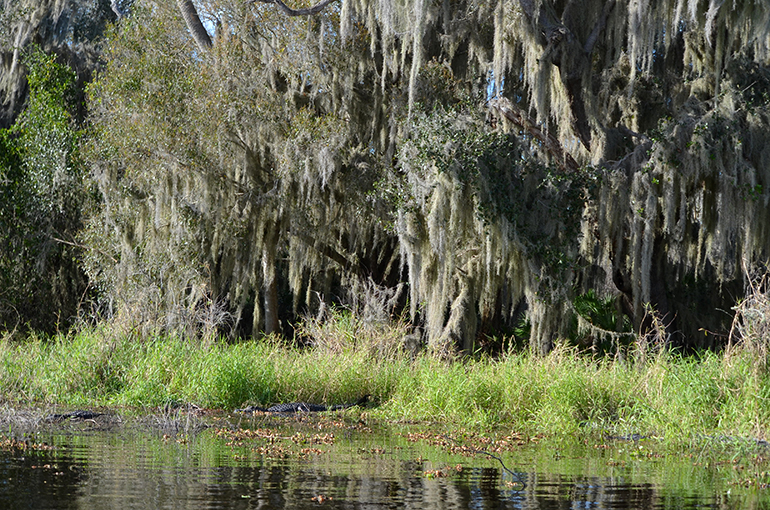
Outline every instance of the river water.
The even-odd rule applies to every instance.
[[[493,441],[475,435],[453,432],[452,440],[436,433],[436,427],[391,424],[377,427],[357,421],[346,422],[337,417],[211,416],[193,419],[179,414],[129,420],[111,416],[49,424],[38,421],[30,431],[12,424],[0,433],[0,509],[236,509],[259,508],[440,509],[737,508],[770,508],[770,490],[748,482],[768,475],[756,472],[763,453],[737,451],[724,462],[707,461],[702,451],[681,455],[658,453],[654,438],[637,441],[611,440],[596,444],[566,446],[501,430],[487,436]]]

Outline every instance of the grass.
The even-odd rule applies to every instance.
[[[75,406],[132,406],[148,408],[172,403],[193,403],[203,407],[231,409],[249,404],[265,405],[296,400],[341,404],[371,393],[378,405],[366,411],[371,418],[399,421],[427,421],[480,430],[501,428],[534,434],[579,438],[636,433],[661,437],[666,443],[683,445],[709,438],[719,442],[726,437],[768,439],[770,428],[770,375],[758,340],[731,347],[725,354],[706,353],[689,358],[666,353],[623,361],[589,358],[561,346],[545,357],[512,352],[501,357],[447,362],[424,355],[412,356],[397,347],[406,330],[399,324],[371,326],[345,313],[335,312],[327,322],[306,321],[300,333],[311,340],[311,346],[298,347],[270,338],[233,344],[217,342],[207,345],[172,337],[158,337],[147,340],[112,336],[102,328],[46,339],[33,336],[20,342],[9,339],[0,340],[0,388],[7,404],[53,404]]]

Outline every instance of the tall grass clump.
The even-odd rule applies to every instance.
[[[322,316],[307,318],[297,327],[295,347],[284,351],[284,355],[276,360],[279,376],[277,397],[280,401],[294,398],[329,401],[334,394],[346,401],[355,400],[368,393],[376,398],[388,398],[411,369],[410,357],[404,348],[404,338],[408,333],[408,324],[403,320],[377,320],[342,309],[326,309]]]
[[[730,345],[727,352],[727,358],[746,356],[751,359],[753,369],[758,373],[765,373],[769,372],[770,350],[770,297],[768,293],[770,289],[770,275],[766,275],[760,278],[749,280],[747,296],[734,307],[736,312],[730,337]]]
[[[409,356],[401,348],[405,325],[397,322],[391,325],[367,323],[345,311],[331,311],[324,320],[309,319],[299,327],[296,341],[286,341],[270,336],[252,341],[230,342],[223,340],[204,342],[175,335],[142,336],[113,334],[99,327],[44,339],[33,335],[20,343],[7,338],[0,341],[0,380],[5,401],[56,403],[74,405],[125,405],[145,407],[186,403],[226,409],[249,404],[267,405],[284,401],[303,400],[329,404],[355,401],[367,393],[379,398],[387,398],[410,368]]]
[[[500,357],[450,362],[427,357],[416,359],[411,372],[402,381],[388,403],[388,412],[402,419],[418,419],[448,422],[476,427],[503,426],[533,433],[583,435],[588,431],[606,430],[610,426],[617,427],[632,414],[636,401],[633,384],[636,378],[619,364],[595,360],[578,355],[573,349],[559,347],[543,358],[528,352],[516,353],[512,352]]]
[[[609,432],[616,433],[617,429],[628,428],[636,400],[633,388],[633,379],[627,367],[610,359],[596,359],[579,355],[574,349],[558,345],[541,363],[531,357],[527,362],[526,372],[531,373],[530,391],[527,396],[532,410],[530,419],[535,430],[548,434],[584,435],[588,433]]]
[[[723,361],[723,370],[726,390],[735,396],[724,409],[724,421],[739,425],[741,432],[766,439],[770,436],[770,276],[766,274],[758,278],[750,278],[746,297],[738,303],[728,346]]]
[[[415,359],[410,370],[401,378],[385,409],[389,416],[404,421],[421,420],[462,423],[473,425],[483,425],[493,423],[498,416],[499,401],[504,390],[504,384],[493,376],[494,369],[492,365],[472,360],[452,362],[427,356],[422,356]]]

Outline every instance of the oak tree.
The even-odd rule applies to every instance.
[[[535,350],[546,353],[557,338],[571,336],[581,341],[623,343],[626,315],[637,332],[657,316],[672,334],[660,339],[700,346],[722,342],[731,318],[714,310],[728,310],[742,291],[744,279],[768,257],[770,205],[767,162],[770,8],[764,2],[504,0],[497,1],[347,0],[318,7],[237,0],[178,1],[176,6],[138,1],[109,38],[107,71],[93,89],[94,167],[105,205],[88,234],[96,247],[90,273],[117,302],[150,301],[164,321],[196,312],[207,302],[219,302],[241,323],[250,322],[254,330],[275,331],[280,311],[318,306],[318,295],[349,302],[368,285],[393,289],[408,284],[408,310],[424,326],[429,346],[437,354],[472,349],[479,336],[520,326]]]

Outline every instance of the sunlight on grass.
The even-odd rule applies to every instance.
[[[138,342],[135,338],[105,336],[94,330],[48,339],[33,337],[21,342],[7,338],[0,340],[0,383],[6,403],[52,403],[76,406],[119,405],[145,407],[192,403],[202,407],[230,409],[252,404],[265,406],[279,402],[304,401],[331,404],[350,402],[370,393],[376,404],[365,411],[373,418],[408,422],[421,421],[475,428],[501,427],[530,433],[569,437],[644,435],[656,436],[672,444],[684,444],[698,439],[731,436],[765,439],[770,421],[768,372],[755,344],[731,347],[726,354],[703,353],[689,358],[665,352],[619,360],[586,356],[562,345],[543,358],[527,352],[510,352],[499,357],[450,361],[405,352],[400,343],[405,333],[403,325],[367,330],[367,326],[345,312],[336,312],[324,323],[307,322],[301,333],[312,340],[305,346],[271,337],[237,343],[217,342],[206,345],[178,338],[160,337]]]

